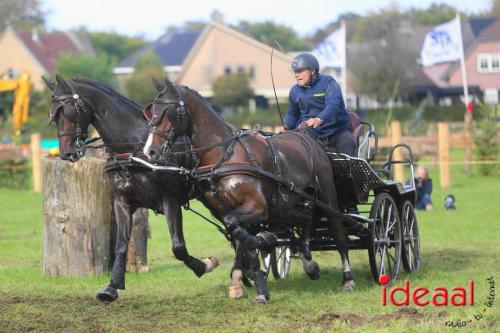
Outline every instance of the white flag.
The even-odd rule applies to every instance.
[[[421,52],[421,58],[423,66],[430,66],[437,63],[443,62],[454,61],[460,59],[463,49],[462,36],[460,26],[460,18],[458,17],[451,21],[440,25],[436,27],[426,35]]]
[[[345,30],[345,26],[342,26],[327,37],[311,52],[317,57],[321,67],[343,67],[345,60],[346,35]]]

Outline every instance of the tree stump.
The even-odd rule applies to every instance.
[[[105,161],[101,159],[88,158],[72,163],[55,158],[46,157],[43,161],[44,227],[43,271],[46,276],[76,276],[97,275],[107,272],[114,257],[114,233],[115,224],[112,218],[112,192],[104,169]],[[133,227],[130,244],[134,245],[134,257],[142,255],[139,260],[143,266],[147,266],[146,254],[147,234],[139,227]],[[139,224],[146,225],[147,232],[147,210],[145,220],[140,220]],[[144,215],[144,208],[139,210]]]
[[[149,268],[147,264],[147,240],[149,237],[148,212],[147,208],[138,208],[133,215],[133,221],[130,240],[127,255],[127,271],[136,272],[148,272]]]

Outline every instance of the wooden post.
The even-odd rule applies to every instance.
[[[97,275],[108,271],[114,259],[114,253],[116,233],[116,222],[112,206],[113,195],[104,168],[105,160],[96,158],[88,158],[72,163],[55,158],[46,157],[43,161],[44,189],[44,245],[43,266],[45,275],[81,276],[88,275]],[[149,235],[148,212],[146,208],[139,208],[134,214],[131,234],[128,251],[127,270],[142,272],[148,271],[147,260],[147,239]]]
[[[397,144],[401,143],[401,125],[399,121],[392,121],[391,124],[391,137],[392,145],[394,146]],[[394,178],[395,180],[403,183],[404,181],[403,165],[401,164],[395,164],[394,167]],[[402,159],[401,151],[398,149],[394,152],[393,159],[393,160],[397,161],[401,161]]]
[[[109,254],[111,207],[111,190],[104,169],[105,161],[91,158],[72,163],[55,158],[45,158],[43,161],[44,177],[44,241],[43,268],[45,275],[54,276],[80,276],[101,274],[109,270]]]
[[[450,185],[449,159],[449,127],[448,123],[440,122],[438,125],[438,131],[439,153],[439,158],[440,180],[440,184],[441,188],[448,188]]]
[[[42,165],[41,152],[41,136],[38,132],[31,135],[31,151],[32,167],[33,189],[36,192],[42,192],[42,168],[41,163]]]

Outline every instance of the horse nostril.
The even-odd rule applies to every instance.
[[[154,159],[156,156],[156,154],[154,150],[150,150],[149,155],[151,159]]]

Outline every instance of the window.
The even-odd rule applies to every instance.
[[[226,74],[230,74],[231,72],[231,66],[229,65],[225,65],[224,68],[224,73]]]
[[[500,55],[493,55],[492,58],[491,67],[493,71],[498,71],[500,68]]]
[[[500,72],[500,53],[486,53],[482,54],[479,54],[477,58],[477,68],[479,73],[491,73]]]
[[[249,69],[249,71],[248,75],[250,79],[254,79],[255,77],[255,66],[253,65],[251,65]]]
[[[242,65],[238,65],[237,68],[237,72],[240,73],[244,72],[245,70],[244,66]]]

